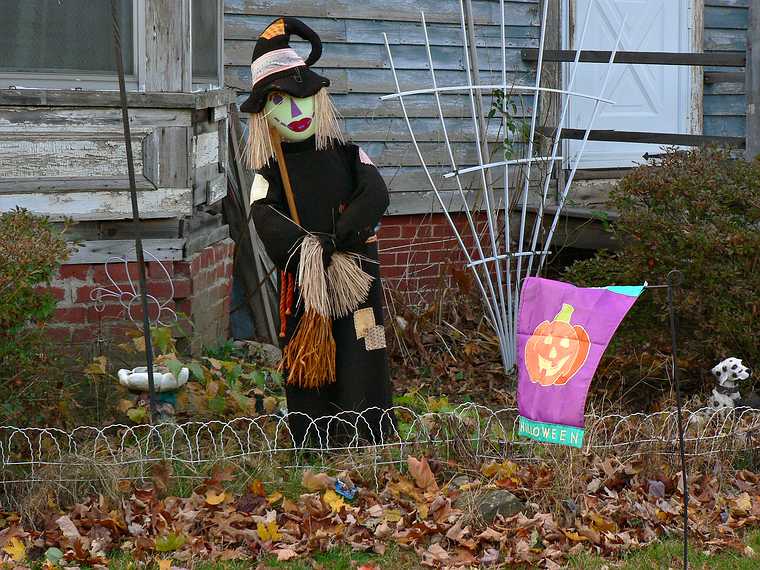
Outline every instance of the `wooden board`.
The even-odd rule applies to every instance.
[[[334,0],[314,2],[313,0],[225,0],[225,13],[230,14],[269,15],[273,18],[280,16],[313,17],[320,18],[342,18],[368,20],[385,20],[418,22],[420,18],[420,11],[424,11],[428,22],[458,23],[460,16],[459,3],[437,0],[386,0],[382,2],[357,2],[353,0]],[[506,1],[506,12],[517,21],[526,21],[534,25],[538,24],[534,2]],[[477,1],[472,2],[476,24],[490,24],[499,21],[499,2]]]
[[[119,190],[129,190],[130,186],[128,176],[118,177],[107,176],[103,177],[92,176],[90,177],[53,177],[39,178],[35,177],[23,178],[0,178],[0,194],[5,193],[23,194],[27,193],[85,191],[95,192]],[[137,174],[136,179],[136,188],[140,190],[152,190],[157,187],[143,175]]]
[[[397,91],[390,69],[327,69],[315,67],[315,72],[320,73],[332,82],[329,89],[332,94],[343,93],[368,93],[384,95]],[[402,69],[398,71],[399,81],[403,90],[432,87],[431,72],[420,65],[420,69]],[[227,85],[245,92],[250,92],[250,66],[226,66],[225,71]],[[467,83],[466,75],[463,70],[436,70],[437,83],[441,86],[463,85]],[[530,78],[527,68],[508,71],[508,82],[512,83],[518,81],[529,82]],[[501,73],[481,69],[481,81],[490,84],[501,84]]]
[[[208,246],[230,237],[229,226],[227,225],[222,225],[222,226],[206,231],[197,233],[187,238],[185,249],[185,256],[189,258],[193,254],[203,249]]]
[[[144,175],[158,187],[171,188],[184,188],[189,186],[189,147],[188,143],[189,133],[189,128],[168,127],[155,129],[145,140],[143,146],[144,166]]]
[[[390,69],[387,52],[384,46],[377,44],[329,44],[324,46],[322,56],[318,62],[320,67],[328,69],[334,68],[341,69],[353,68],[370,69]],[[394,43],[391,47],[395,68],[400,69],[429,69],[424,47]],[[463,49],[459,46],[432,46],[431,51],[436,70],[464,70]],[[255,41],[227,40],[225,44],[224,64],[234,66],[248,66]],[[481,68],[486,71],[501,68],[501,50],[497,48],[482,48],[478,50],[481,62]],[[507,66],[509,70],[529,71],[529,66],[523,62],[519,50],[510,48],[507,52]]]
[[[5,133],[0,134],[0,171],[4,176],[17,178],[65,177],[106,176],[127,176],[127,171],[125,143],[118,133],[107,134],[87,133],[41,133],[29,134],[23,132],[15,134]],[[143,159],[140,139],[133,146],[135,170],[142,173]]]
[[[727,67],[740,67],[745,65],[746,58],[744,52],[726,53],[678,53],[623,51],[617,51],[614,63],[627,64],[673,65]],[[577,53],[573,50],[545,50],[544,61],[550,61],[573,62]],[[580,62],[607,63],[611,56],[611,51],[588,50],[581,53]],[[527,48],[522,50],[522,57],[527,61],[537,61],[538,55],[538,48]]]
[[[747,33],[748,41],[748,61],[746,82],[747,104],[748,102],[746,121],[746,159],[753,159],[760,154],[760,6],[754,1],[749,14],[749,25]]]
[[[0,89],[0,106],[47,107],[74,107],[79,108],[120,107],[120,96],[118,91],[89,91],[58,89]],[[196,93],[158,93],[128,92],[127,99],[131,114],[136,109],[148,108],[163,109],[200,109],[227,104],[234,100],[234,93],[227,89],[215,89]]]
[[[54,227],[60,231],[65,231],[66,238],[69,242],[80,241],[111,240],[133,240],[138,235],[133,220],[119,220],[117,221],[86,221],[68,225],[62,222],[53,222]],[[140,227],[140,236],[144,239],[171,239],[183,237],[180,232],[180,220],[176,219],[163,219],[141,220]]]
[[[730,145],[739,148],[744,148],[744,137],[738,137],[715,135],[694,135],[671,133],[633,132],[627,132],[608,130],[592,130],[588,140],[616,142],[634,142],[667,145],[690,146],[700,146],[710,144],[717,144]],[[581,129],[562,129],[561,139],[581,140],[585,137],[585,131]]]
[[[219,154],[219,132],[215,128],[212,132],[204,133],[193,137],[193,164],[195,168],[202,167],[212,163],[217,163],[220,161]]]
[[[134,240],[95,240],[79,242],[65,264],[91,264],[106,263],[111,257],[124,258],[128,261],[136,261],[135,244]],[[145,251],[151,253],[160,261],[175,261],[182,260],[185,243],[185,239],[144,239],[142,243]],[[151,257],[145,254],[146,261],[153,261]]]
[[[7,211],[17,207],[24,208],[36,213],[48,216],[53,220],[62,220],[68,218],[75,220],[106,220],[130,218],[132,214],[129,191],[78,192],[74,191],[65,193],[28,193],[20,194],[8,193],[0,194],[0,211]],[[160,188],[155,190],[137,191],[141,218],[162,218],[192,215],[192,190],[188,188]]]
[[[191,43],[190,0],[152,0],[146,3],[145,13],[146,43],[145,49],[146,67],[145,90],[149,92],[188,92],[192,91],[191,56]]]
[[[407,22],[384,20],[332,19],[322,18],[299,18],[319,33],[321,40],[328,45],[334,43],[384,44],[383,33],[387,34],[390,45],[424,45],[424,32],[418,20]],[[229,14],[225,17],[225,40],[255,40],[272,20],[271,16],[261,16]],[[519,19],[510,18],[506,31],[508,47],[527,47],[538,42],[539,36],[538,27],[525,20],[521,23]],[[428,35],[432,46],[451,45],[462,46],[461,26],[458,22],[449,24],[431,23],[428,19]],[[477,47],[501,47],[501,31],[497,21],[492,25],[478,26],[476,40]],[[296,36],[291,36],[291,45],[299,52],[308,51],[308,44]]]
[[[109,108],[69,108],[9,107],[0,107],[0,133],[34,132],[49,133],[61,132],[66,133],[80,132],[84,133],[97,132],[123,132],[121,110]],[[191,125],[191,111],[159,109],[130,109],[130,126],[134,136],[142,132],[146,133],[155,127],[186,127]]]

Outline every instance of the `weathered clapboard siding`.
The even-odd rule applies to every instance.
[[[78,221],[122,219],[131,217],[130,193],[126,191],[71,191],[66,193],[58,192],[30,193],[17,194],[13,193],[0,193],[0,211],[7,211],[17,207],[24,208],[32,212],[46,215],[55,221],[68,218]],[[175,188],[164,189],[160,188],[153,190],[137,191],[140,205],[140,214],[142,218],[166,218],[187,216],[192,214],[192,189],[188,188],[181,189]]]
[[[750,0],[704,0],[704,52],[729,51],[745,51],[747,46],[748,9]],[[704,100],[704,135],[744,136],[745,131],[746,99],[744,81],[737,82],[710,84],[705,85]],[[743,68],[726,68],[718,69],[706,68],[706,71],[743,71]]]
[[[419,22],[419,11],[424,11],[429,22],[458,23],[460,18],[459,3],[451,0],[390,0],[359,2],[352,0],[225,0],[225,13],[239,14],[308,17]],[[499,20],[499,3],[488,0],[474,0],[472,4],[475,23],[489,25]],[[536,12],[530,8],[536,3],[532,0],[507,0],[508,10],[510,20],[526,13],[533,15],[532,23],[537,20]]]
[[[343,118],[346,132],[353,141],[362,145],[381,170],[393,195],[391,213],[429,211],[430,187],[414,150],[398,101],[381,102],[378,96],[396,91],[382,35],[387,33],[402,90],[432,86],[419,11],[425,11],[437,83],[443,87],[467,83],[458,0],[372,0],[361,2],[350,0],[225,0],[225,85],[238,91],[240,104],[250,88],[250,59],[255,40],[268,23],[278,16],[297,16],[318,32],[324,43],[322,56],[314,70],[331,79],[330,91]],[[539,6],[537,0],[507,0],[507,79],[511,82],[528,82],[533,76],[531,65],[521,59],[520,48],[537,46],[539,37]],[[502,62],[499,0],[473,0],[478,64],[481,82],[500,84]],[[433,97],[407,98],[407,109],[426,160],[438,176],[451,169]],[[442,105],[457,164],[473,164],[477,159],[469,96],[461,93],[441,96]],[[495,120],[488,127],[495,161],[499,159],[500,149],[498,127]],[[309,45],[293,36],[291,45],[304,56],[308,53]],[[518,105],[517,117],[530,116],[528,99]],[[451,178],[441,187],[455,189],[457,184]]]
[[[24,133],[1,133],[0,138],[0,171],[5,176],[13,178],[64,177],[88,175],[97,176],[127,176],[125,142],[118,134],[81,134],[45,133],[42,137]],[[134,157],[136,172],[142,172],[143,159],[138,140]]]

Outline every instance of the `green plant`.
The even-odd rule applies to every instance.
[[[48,220],[20,208],[0,214],[0,389],[14,397],[5,398],[0,406],[0,418],[4,422],[33,422],[48,416],[62,417],[66,412],[63,402],[49,396],[52,390],[61,395],[70,387],[62,378],[66,365],[57,351],[49,350],[49,343],[44,334],[45,325],[55,309],[56,301],[44,288],[68,255],[68,246],[62,234]]]
[[[635,284],[647,281],[651,284],[665,284],[669,270],[677,269],[683,272],[684,282],[676,297],[683,360],[681,366],[703,371],[721,358],[734,355],[752,363],[760,362],[760,330],[756,325],[760,311],[760,163],[732,159],[728,151],[716,148],[706,148],[687,152],[669,150],[665,155],[631,171],[611,194],[610,205],[620,216],[610,229],[623,248],[617,252],[601,252],[592,259],[575,263],[565,272],[565,278],[579,285]],[[667,301],[664,290],[645,293],[618,335],[613,355],[668,352]]]
[[[222,418],[275,412],[283,398],[283,374],[276,369],[261,364],[243,348],[238,347],[230,340],[216,348],[205,350],[202,358],[194,358],[178,353],[172,328],[158,327],[151,330],[155,354],[155,363],[177,376],[183,367],[187,367],[190,373],[190,380],[185,388],[179,392],[179,408],[196,419],[205,417],[218,419]],[[147,421],[147,412],[127,400],[125,394],[119,409],[137,423]],[[144,338],[136,331],[133,339],[118,347],[127,354],[140,354],[145,352]]]
[[[497,89],[492,92],[491,104],[488,114],[489,120],[499,114],[502,117],[504,130],[502,146],[504,160],[510,160],[515,158],[515,144],[529,140],[529,128],[526,121],[518,119],[518,109],[515,100],[510,93],[506,93],[501,89]]]
[[[8,359],[34,358],[33,346],[35,334],[50,316],[55,309],[55,299],[49,294],[37,288],[50,280],[59,266],[68,256],[68,247],[61,233],[53,228],[48,220],[21,209],[17,209],[0,214],[0,363],[6,364]]]

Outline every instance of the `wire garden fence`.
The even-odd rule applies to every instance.
[[[517,408],[495,410],[476,404],[465,404],[447,412],[418,413],[403,406],[382,412],[397,417],[397,423],[378,442],[365,439],[368,412],[377,418],[377,409],[311,419],[311,436],[304,445],[297,445],[285,414],[242,417],[227,421],[188,422],[184,424],[83,426],[73,429],[0,427],[0,482],[3,502],[12,504],[19,485],[28,490],[41,483],[65,484],[94,482],[103,479],[144,481],[150,480],[152,464],[171,461],[179,478],[202,479],[210,466],[223,462],[264,463],[277,469],[294,469],[304,466],[321,471],[368,470],[376,477],[385,466],[405,464],[409,455],[425,455],[454,464],[476,465],[503,460],[538,462],[551,460],[554,453],[577,454],[588,457],[613,453],[619,461],[654,455],[675,460],[678,447],[677,415],[675,410],[652,413],[586,415],[586,441],[582,449],[548,446],[517,437]],[[685,449],[687,457],[719,460],[757,447],[757,435],[760,428],[760,410],[703,408],[685,411]],[[340,425],[342,435],[337,439],[329,435]],[[327,430],[317,430],[317,426],[330,424]]]

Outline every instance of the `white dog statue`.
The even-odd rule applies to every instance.
[[[711,401],[711,406],[715,408],[733,408],[745,406],[750,407],[757,407],[757,403],[753,400],[757,399],[757,395],[753,392],[749,395],[747,399],[742,398],[740,391],[740,385],[749,379],[751,375],[751,370],[743,364],[741,359],[732,357],[724,360],[710,370],[716,378],[716,385],[712,392]]]

